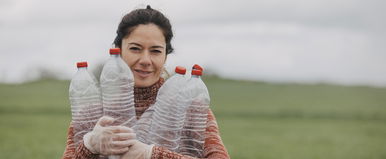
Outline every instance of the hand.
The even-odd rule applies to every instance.
[[[132,144],[130,148],[129,146],[129,151],[122,155],[121,158],[122,159],[150,159],[152,154],[152,149],[154,145],[148,145],[141,142],[135,139],[134,139],[130,141]]]
[[[113,123],[114,119],[110,117],[106,117],[104,116],[99,119],[92,131],[85,134],[83,138],[85,147],[95,154],[108,155],[115,155],[122,154],[128,151],[130,146],[133,144],[132,140],[136,138],[135,134],[132,129],[124,126],[108,126]]]

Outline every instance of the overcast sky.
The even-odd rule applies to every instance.
[[[0,0],[0,82],[20,82],[33,79],[38,76],[37,72],[43,68],[48,68],[55,71],[61,78],[69,79],[76,71],[75,65],[76,61],[88,61],[91,69],[108,58],[108,51],[115,36],[115,32],[118,24],[123,15],[136,8],[143,8],[148,4],[164,13],[171,20],[175,36],[172,42],[175,48],[175,53],[169,56],[167,66],[170,69],[177,65],[189,67],[195,63],[200,64],[223,77],[236,79],[259,80],[281,82],[328,82],[342,84],[361,84],[377,86],[386,86],[386,2],[381,0],[273,0],[267,1],[245,0],[230,1],[218,0],[196,0],[192,1],[174,0],[112,0],[65,0]]]

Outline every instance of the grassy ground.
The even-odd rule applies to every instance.
[[[223,140],[231,156],[238,159],[247,158],[253,159],[257,158],[268,159],[344,159],[382,159],[386,158],[386,88],[354,87],[347,87],[332,85],[271,84],[267,83],[224,80],[215,78],[205,79],[211,94],[212,108],[217,118]],[[60,158],[64,150],[66,131],[70,118],[70,109],[67,97],[68,81],[46,80],[18,85],[0,85],[0,158],[15,159],[23,158],[36,159],[47,159]]]

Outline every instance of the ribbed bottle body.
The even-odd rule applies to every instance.
[[[72,124],[74,129],[74,142],[76,147],[83,138],[84,134],[92,130],[98,120],[103,114],[102,100],[101,93],[98,82],[94,76],[88,72],[86,67],[82,67],[84,68],[80,68],[71,81],[69,91],[69,97],[71,105],[72,120]]]
[[[133,75],[130,69],[125,62],[121,59],[120,55],[111,55],[111,56],[104,66],[100,78],[100,83],[102,92],[103,106],[103,111],[105,116],[109,116],[115,119],[113,125],[120,125],[129,127],[133,127],[136,123],[136,119],[134,103],[134,80]]]
[[[168,79],[160,89],[157,95],[156,103],[154,105],[154,112],[152,117],[152,121],[148,137],[151,143],[161,146],[165,147],[172,151],[177,151],[178,147],[179,140],[185,117],[187,103],[187,99],[183,93],[183,90],[186,85],[187,80],[182,74],[176,74],[169,79]]]
[[[207,119],[210,100],[209,94],[206,86],[199,76],[193,75],[186,85],[188,85],[185,91],[187,92],[189,99],[189,104],[186,110],[186,115],[181,133],[181,137],[179,143],[179,147],[178,152],[182,154],[197,157],[203,157],[203,147],[205,139],[205,134]]]

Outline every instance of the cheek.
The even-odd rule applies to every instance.
[[[163,70],[162,69],[165,63],[165,59],[166,60],[164,56],[159,58],[158,57],[155,61],[154,59],[154,63],[155,67],[159,70]]]
[[[131,67],[134,63],[134,57],[132,56],[128,53],[122,53],[122,58],[129,67]]]

